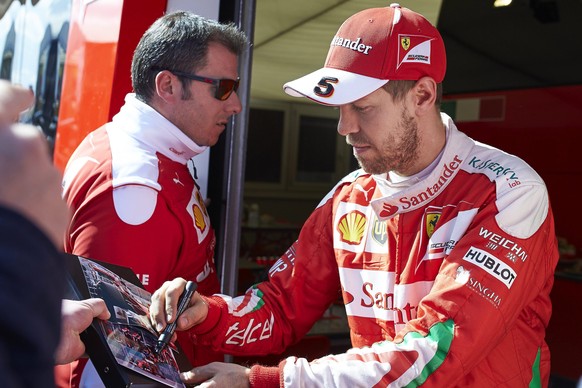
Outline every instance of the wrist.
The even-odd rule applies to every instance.
[[[281,376],[280,372],[279,367],[272,367],[262,366],[257,364],[248,369],[247,375],[249,380],[249,384],[250,388],[257,388],[278,387],[280,386]]]
[[[208,310],[207,313],[206,318],[191,329],[196,335],[203,335],[208,333],[214,330],[221,322],[222,312],[222,308],[227,306],[223,299],[217,296],[208,296],[200,295],[203,301],[207,306]]]

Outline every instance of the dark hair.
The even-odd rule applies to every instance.
[[[383,87],[392,97],[394,101],[399,101],[404,98],[405,94],[413,88],[417,81],[411,80],[394,80],[386,83]],[[437,94],[435,102],[435,107],[440,110],[440,106],[442,101],[442,97],[443,91],[442,83],[437,83]]]
[[[156,20],[148,29],[141,38],[134,52],[131,71],[132,85],[137,98],[148,103],[155,91],[155,78],[159,69],[167,69],[185,72],[194,72],[206,64],[209,43],[219,43],[235,54],[240,56],[248,42],[246,35],[233,24],[222,24],[216,21],[184,11],[177,11],[163,16]],[[191,81],[184,78],[180,78],[185,90]]]

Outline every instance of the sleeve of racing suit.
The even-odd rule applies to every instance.
[[[552,216],[545,186],[536,182],[529,184],[524,182],[521,187],[470,212],[472,219],[459,234],[458,241],[442,262],[431,291],[420,301],[416,318],[407,322],[392,341],[387,340],[362,348],[353,348],[342,354],[327,356],[312,362],[291,356],[279,366],[282,386],[415,386],[432,387],[455,386],[524,386],[535,380],[532,369],[536,362],[549,363],[549,359],[537,360],[544,346],[543,333],[549,319],[549,297],[557,255]],[[295,257],[294,271],[271,272],[270,282],[248,292],[244,297],[215,304],[211,309],[212,320],[217,323],[208,333],[215,336],[214,344],[230,351],[238,350],[251,354],[282,350],[288,343],[287,336],[296,339],[305,331],[305,326],[294,332],[292,323],[308,322],[299,316],[306,297],[311,299],[307,309],[310,325],[324,306],[316,300],[323,290],[331,299],[332,291],[320,275],[327,266],[337,266],[329,259],[321,263],[321,240],[331,241],[331,236],[318,235],[317,213],[305,226],[295,247],[296,253],[287,252],[275,270]],[[252,367],[251,377],[260,387],[276,383],[266,375],[271,368]],[[300,280],[305,277],[307,268],[312,279],[308,284]],[[313,295],[298,291],[316,289]],[[310,260],[317,262],[314,268],[308,264]],[[197,328],[206,331],[209,325],[204,325]],[[518,363],[521,369],[513,368]]]
[[[340,290],[339,276],[333,252],[330,222],[331,200],[313,212],[304,225],[297,240],[269,270],[269,280],[248,289],[244,295],[234,298],[223,296],[213,296],[207,299],[209,306],[209,315],[205,321],[191,330],[203,342],[211,342],[214,346],[232,355],[261,355],[279,353],[303,337],[334,300],[338,298]]]

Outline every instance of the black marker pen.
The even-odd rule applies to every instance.
[[[188,281],[185,288],[184,293],[180,297],[178,303],[178,309],[176,317],[174,321],[166,326],[158,339],[157,343],[155,347],[155,352],[160,353],[163,349],[170,341],[175,331],[177,324],[178,319],[182,313],[186,310],[192,296],[197,288],[197,283],[192,281]]]

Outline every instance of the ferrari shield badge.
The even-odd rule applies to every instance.
[[[439,213],[430,213],[426,214],[426,231],[429,238],[431,237],[434,232],[437,223],[440,218],[441,214]]]

